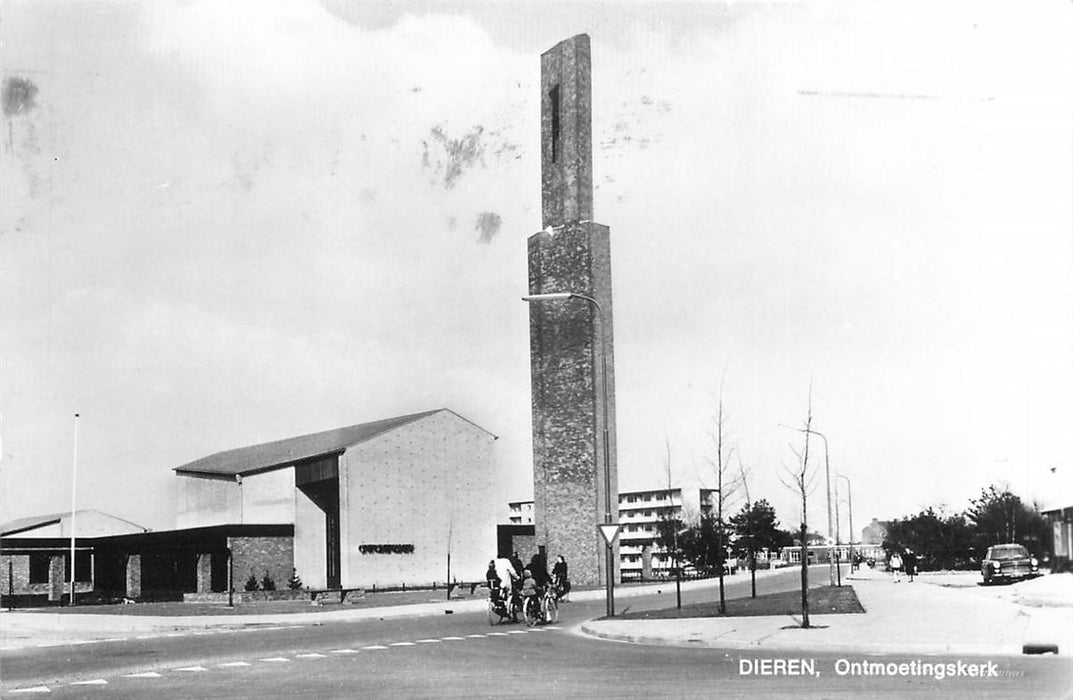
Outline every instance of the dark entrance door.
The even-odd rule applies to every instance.
[[[340,522],[339,487],[337,457],[332,457],[327,459],[300,465],[296,469],[296,485],[324,513],[325,533],[325,559],[326,587],[330,589],[341,588]]]
[[[338,493],[336,489],[336,496],[335,511],[326,513],[325,521],[326,527],[326,556],[327,588],[332,589],[341,588],[340,563],[340,533],[339,524]]]

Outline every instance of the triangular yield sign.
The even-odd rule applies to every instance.
[[[616,523],[611,523],[609,524],[600,524],[598,527],[606,543],[610,546],[616,537],[620,529],[620,524]]]

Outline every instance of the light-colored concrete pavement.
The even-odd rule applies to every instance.
[[[252,629],[274,626],[345,623],[368,619],[400,618],[482,611],[486,608],[487,598],[478,593],[475,597],[457,600],[335,610],[327,611],[245,615],[156,616],[109,614],[0,611],[0,651],[35,646],[52,646],[177,633],[195,633],[212,630],[220,631]],[[673,582],[616,587],[616,599],[649,594],[673,586]],[[604,589],[572,591],[570,599],[576,601],[604,600]],[[715,580],[683,581],[682,591],[710,588],[716,585]],[[758,580],[777,572],[760,570]]]
[[[865,568],[842,580],[853,586],[866,614],[810,615],[811,629],[800,628],[800,618],[788,616],[673,619],[663,620],[595,620],[584,623],[583,631],[599,637],[629,642],[738,649],[840,651],[862,653],[1021,655],[1025,645],[1056,645],[1063,656],[1073,651],[1073,599],[1064,607],[1032,607],[1021,605],[967,586],[953,587],[929,584],[926,576],[897,583],[888,573]]]
[[[812,629],[800,629],[800,618],[787,616],[671,619],[667,620],[591,620],[580,625],[583,632],[602,638],[629,642],[734,649],[843,651],[869,653],[1021,655],[1025,645],[1056,645],[1065,657],[1073,651],[1073,593],[1073,573],[1044,578],[1056,584],[1038,588],[1045,591],[1043,598],[1022,595],[1034,581],[1012,587],[979,588],[974,573],[918,576],[915,582],[895,583],[888,573],[865,568],[842,579],[844,584],[853,586],[866,614],[811,615]],[[0,612],[0,649],[78,643],[163,634],[262,628],[277,625],[329,624],[369,619],[439,615],[483,610],[487,602],[481,596],[469,599],[327,612],[234,616],[162,617],[32,612]],[[667,588],[667,583],[616,588],[616,598],[627,598]],[[603,589],[573,592],[572,600],[603,600]],[[715,581],[683,582],[683,591],[714,587]],[[776,572],[757,572],[760,577]]]

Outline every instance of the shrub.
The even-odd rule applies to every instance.
[[[288,588],[291,590],[298,590],[303,588],[303,584],[298,574],[297,573],[296,568],[292,568],[292,575],[287,584]]]
[[[244,587],[246,591],[256,591],[260,588],[256,576],[251,571],[250,577],[246,581]]]
[[[267,591],[272,591],[276,589],[276,584],[267,571],[265,571],[261,584],[262,590]]]

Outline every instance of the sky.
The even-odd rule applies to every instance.
[[[68,510],[76,472],[76,503],[159,529],[174,527],[177,466],[217,451],[435,408],[448,407],[498,436],[496,490],[503,520],[507,502],[532,498],[526,239],[540,229],[539,56],[563,38],[586,32],[592,41],[595,221],[611,227],[620,490],[667,485],[714,486],[712,433],[721,396],[732,471],[746,470],[751,498],[771,501],[785,527],[798,527],[800,502],[783,482],[796,464],[804,419],[825,435],[845,533],[850,480],[855,528],[934,507],[957,513],[992,482],[1045,505],[1073,499],[1073,11],[1069,3],[747,3],[5,2],[2,7],[3,147],[0,179],[0,521]],[[811,529],[826,532],[822,448],[813,440],[809,468],[822,470],[809,504]]]

